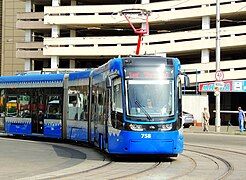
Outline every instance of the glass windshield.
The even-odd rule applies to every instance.
[[[131,116],[140,117],[145,117],[149,120],[152,120],[152,118],[157,117],[170,116],[174,114],[174,81],[172,80],[149,80],[137,79],[133,80],[128,79],[130,80],[126,80],[127,96],[127,115]]]

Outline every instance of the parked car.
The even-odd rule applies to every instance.
[[[185,128],[189,128],[191,125],[194,126],[194,115],[184,111],[183,110],[182,115],[183,127]]]

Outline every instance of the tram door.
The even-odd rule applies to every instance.
[[[32,97],[31,102],[31,111],[32,117],[31,115],[32,121],[32,133],[34,133],[43,134],[44,124],[44,119],[45,105],[44,101],[45,103],[44,95],[38,91],[36,91]]]
[[[109,88],[107,88],[106,92],[106,96],[105,100],[106,99],[105,103],[106,109],[105,114],[106,112],[105,127],[105,149],[109,150],[108,149],[108,125],[111,124],[111,89]]]

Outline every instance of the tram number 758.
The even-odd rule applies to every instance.
[[[145,138],[146,139],[151,138],[151,134],[141,134],[141,138]]]

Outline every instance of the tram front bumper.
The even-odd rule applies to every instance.
[[[160,154],[167,155],[178,154],[182,152],[183,150],[183,134],[178,131],[161,132],[139,132],[127,131],[123,131],[119,134],[120,135],[111,139],[110,137],[110,139],[109,152],[115,154]]]
[[[129,150],[128,152],[132,154],[172,154],[173,152],[174,146],[174,142],[171,140],[165,139],[167,140],[130,140],[129,146]]]

